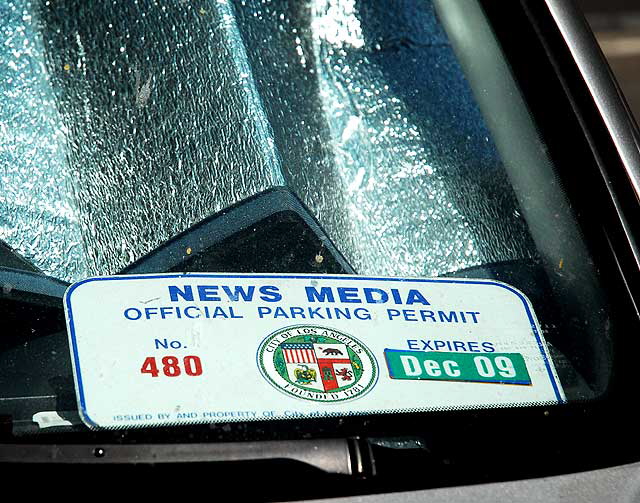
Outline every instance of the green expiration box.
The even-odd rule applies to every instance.
[[[421,380],[463,381],[507,384],[530,385],[531,381],[523,356],[518,353],[472,353],[450,352],[431,352],[384,349],[385,358],[391,379]]]

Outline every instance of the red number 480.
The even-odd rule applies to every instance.
[[[182,359],[182,369],[178,358],[174,356],[166,356],[162,357],[161,362],[162,367],[161,369],[163,374],[168,377],[176,377],[182,374],[183,369],[186,375],[191,376],[198,376],[202,374],[202,365],[199,356],[188,355]],[[144,374],[149,374],[153,377],[157,377],[161,374],[155,357],[149,357],[145,358],[140,371]]]

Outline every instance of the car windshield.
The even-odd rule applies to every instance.
[[[48,429],[148,425],[145,407],[106,410],[104,422],[89,418],[89,394],[108,404],[134,376],[116,368],[107,393],[85,372],[103,357],[124,358],[103,337],[128,327],[151,338],[153,351],[135,354],[135,379],[148,378],[136,392],[141,397],[153,379],[206,375],[210,368],[226,369],[215,378],[222,399],[207,398],[196,422],[246,421],[282,407],[273,417],[299,420],[324,407],[336,415],[416,412],[561,403],[596,398],[605,391],[611,370],[610,335],[615,328],[598,269],[551,159],[481,7],[475,1],[415,0],[319,0],[115,1],[111,2],[10,0],[1,2],[2,40],[0,47],[0,303],[5,325],[0,343],[0,415],[15,435]],[[183,342],[145,328],[144,322],[209,320],[215,333],[244,314],[235,302],[255,307],[255,319],[238,329],[244,335],[206,358]],[[110,299],[126,298],[135,279],[137,301],[124,301],[112,326],[107,313]],[[260,386],[274,393],[270,406],[257,404]],[[472,331],[486,320],[497,339]],[[184,394],[187,384],[181,382],[162,396]],[[146,286],[151,280],[162,292],[162,301]],[[374,341],[383,332],[399,339]],[[230,405],[233,395],[246,397]]]

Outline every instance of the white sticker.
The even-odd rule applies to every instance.
[[[511,286],[495,281],[471,279],[409,279],[302,275],[193,273],[119,276],[87,279],[69,287],[64,299],[79,409],[84,422],[91,427],[117,427],[317,417],[343,415],[562,403],[564,395],[532,308],[525,296]]]
[[[63,419],[57,411],[44,411],[36,413],[32,417],[32,421],[36,422],[41,429],[53,427],[68,426],[72,426],[73,423],[65,419]]]

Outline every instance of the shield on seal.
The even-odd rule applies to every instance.
[[[328,392],[353,383],[355,372],[345,344],[327,343],[284,343],[280,345],[282,350],[289,379],[297,385],[314,390]]]

